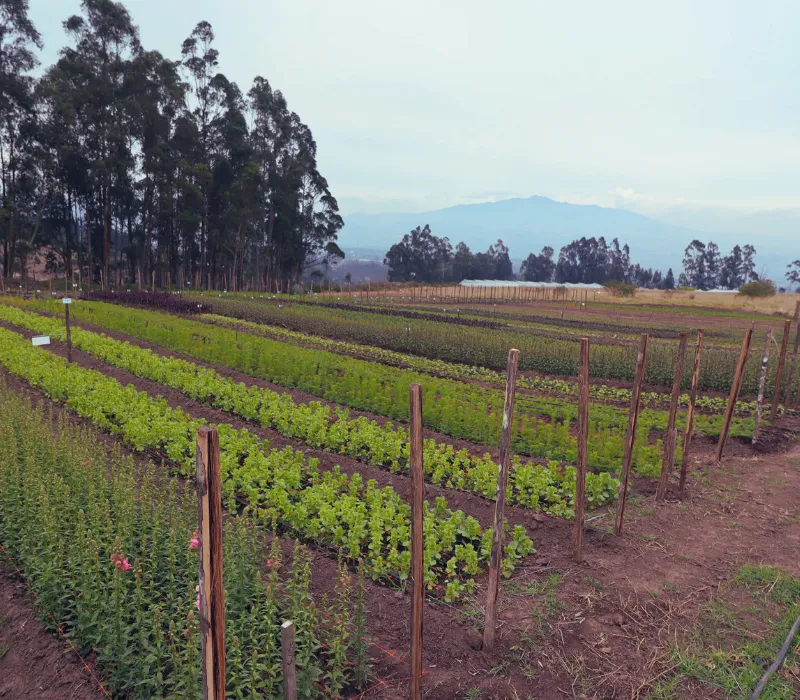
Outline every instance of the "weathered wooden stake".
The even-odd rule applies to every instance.
[[[721,462],[725,444],[739,392],[753,332],[752,327],[746,331],[742,346],[735,370],[730,393],[716,452],[716,462]]]
[[[292,621],[284,621],[281,626],[281,645],[282,661],[284,696],[284,700],[297,700],[297,685],[295,655],[294,625]]]
[[[683,332],[679,334],[679,344],[674,373],[674,378],[669,413],[667,430],[664,441],[664,450],[662,460],[662,467],[659,485],[657,491],[657,500],[664,500],[668,483],[669,475],[673,468],[677,440],[676,417],[683,375],[687,345],[687,333]]]
[[[629,413],[621,472],[614,532],[617,536],[621,535],[628,488],[628,484],[631,470],[637,426],[642,383],[644,379],[648,338],[648,334],[641,334],[638,349],[635,373],[631,396],[631,404]]]
[[[576,475],[575,516],[573,542],[574,540],[574,556],[577,563],[582,562],[582,548],[585,502],[585,485],[588,448],[587,449],[589,414],[589,338],[581,338],[580,366],[578,380],[579,389],[578,404],[577,468]]]
[[[795,338],[786,385],[784,397],[784,404],[787,409],[790,405],[792,388],[794,377],[794,372],[799,360],[798,355],[798,351],[800,348],[800,300],[796,305],[794,316],[795,328]],[[798,392],[798,398],[800,398],[800,392]]]
[[[759,381],[759,386],[756,407],[756,414],[754,422],[754,428],[752,438],[752,443],[756,445],[758,438],[762,414],[762,410],[766,381],[767,370],[769,355],[773,338],[772,330],[770,329],[767,335],[764,351],[762,358],[761,371]]]
[[[507,377],[499,458],[498,483],[490,564],[484,626],[483,651],[493,651],[496,628],[496,604],[498,594],[503,542],[504,511],[508,474],[514,403],[519,353],[518,349],[511,349],[508,354],[507,367]]]
[[[770,416],[770,420],[774,420],[777,413],[780,395],[781,386],[785,364],[786,354],[787,352],[792,320],[786,320],[784,323],[784,329],[778,362]]]
[[[70,321],[70,304],[64,304],[65,314],[65,327],[66,333],[67,355],[67,365],[71,364],[72,360],[71,326]]]
[[[702,352],[703,346],[703,330],[698,330],[694,367],[691,384],[689,405],[687,413],[687,423],[683,446],[679,489],[684,490],[687,471],[693,428],[695,406],[699,382]]]
[[[197,464],[196,477],[198,503],[199,541],[199,608],[202,654],[203,700],[224,700],[226,691],[225,676],[225,607],[222,570],[222,519],[219,438],[216,430],[208,427],[200,427],[197,434],[196,460]]]
[[[412,515],[411,522],[411,568],[410,572],[412,586],[411,615],[410,696],[412,700],[421,700],[423,609],[424,572],[423,565],[424,550],[423,545],[423,512],[424,490],[422,400],[421,385],[414,383],[409,386],[410,404],[410,464],[412,493],[411,502]]]

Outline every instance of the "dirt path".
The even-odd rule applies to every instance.
[[[17,578],[12,578],[13,571],[8,564],[4,553],[0,550],[0,698],[11,700],[96,700],[106,698],[92,674],[97,671],[85,669],[75,653],[71,651],[66,641],[57,637],[43,627],[33,611],[30,596],[24,583]]]

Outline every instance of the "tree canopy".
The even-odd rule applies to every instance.
[[[28,17],[28,0],[0,0],[0,247],[3,276],[25,271],[31,255],[43,255],[50,270],[71,277],[75,266],[93,281],[125,283],[141,278],[148,284],[153,272],[176,283],[221,285],[237,290],[252,279],[271,286],[276,280],[297,281],[310,269],[327,265],[344,257],[336,242],[343,223],[336,201],[317,166],[317,146],[309,127],[289,107],[283,94],[259,75],[246,93],[220,71],[212,26],[202,20],[184,41],[177,61],[142,46],[137,28],[124,4],[110,0],[82,0],[81,13],[63,20],[67,41],[54,65],[45,68],[39,78],[32,77],[42,40]]]
[[[556,261],[552,246],[544,246],[539,254],[531,253],[521,263],[518,278],[525,281],[538,282],[601,284],[613,281],[644,288],[674,290],[676,282],[672,267],[666,273],[631,262],[631,252],[627,244],[621,245],[615,237],[609,245],[604,238],[582,237],[562,247]],[[390,248],[384,259],[390,281],[416,281],[428,283],[456,283],[466,279],[511,280],[515,278],[508,248],[499,240],[484,253],[473,254],[463,241],[453,249],[448,238],[439,238],[426,226],[419,226]],[[738,289],[744,283],[758,279],[754,264],[755,249],[752,245],[734,246],[729,256],[721,257],[716,243],[705,244],[695,239],[686,249],[679,284],[706,289],[717,288]],[[800,260],[786,277],[794,284],[800,283]]]
[[[390,248],[384,259],[384,263],[388,268],[388,281],[439,283],[458,282],[464,279],[486,279],[509,280],[513,279],[513,268],[508,249],[501,240],[490,246],[486,253],[473,254],[467,245],[459,242],[454,252],[448,238],[439,238],[431,232],[430,226],[426,224],[423,228],[418,226]]]

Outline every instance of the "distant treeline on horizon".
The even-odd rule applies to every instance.
[[[603,237],[579,238],[562,247],[556,259],[552,247],[544,246],[539,254],[532,253],[522,262],[518,276],[514,274],[508,248],[500,239],[485,252],[473,253],[463,241],[453,249],[449,239],[435,236],[427,225],[418,226],[390,248],[384,259],[389,281],[437,283],[456,283],[466,280],[512,280],[580,284],[603,284],[613,281],[635,285],[639,287],[670,290],[679,285],[702,289],[739,289],[742,285],[759,279],[755,263],[756,250],[752,245],[734,246],[728,255],[722,256],[716,243],[694,240],[686,247],[681,271],[677,281],[671,267],[666,272],[632,263],[630,247],[614,238],[609,245]]]

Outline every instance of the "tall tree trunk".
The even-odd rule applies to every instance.
[[[87,282],[90,287],[93,280],[93,264],[91,234],[91,204],[89,198],[87,198],[87,202],[85,220],[87,252],[88,263]]]
[[[68,290],[72,277],[72,226],[73,218],[71,193],[71,189],[67,188],[67,199],[68,209],[67,224],[65,232],[64,262],[65,274],[65,289]]]
[[[109,271],[111,240],[111,206],[109,189],[107,183],[103,189],[103,222],[104,230],[103,253],[103,286],[110,286]]]

